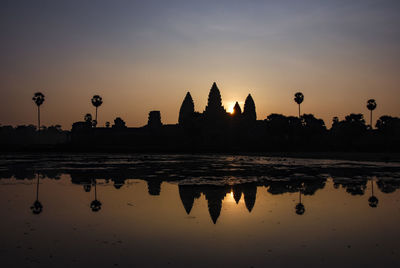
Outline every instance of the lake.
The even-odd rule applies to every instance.
[[[4,154],[0,156],[0,192],[1,234],[0,255],[2,267],[400,267],[400,163],[252,156],[208,155],[79,154],[55,154]]]

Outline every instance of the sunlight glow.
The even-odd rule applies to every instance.
[[[226,107],[226,111],[231,114],[233,114],[233,110],[235,105],[235,102],[233,101],[228,101],[230,102],[226,102],[224,106]]]
[[[224,199],[224,202],[230,203],[234,203],[235,202],[233,190],[231,190],[231,192],[226,195]]]

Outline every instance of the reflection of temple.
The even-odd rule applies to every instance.
[[[337,188],[341,185],[346,191],[352,195],[364,195],[365,191],[367,187],[367,178],[352,178],[351,180],[347,178],[342,179],[340,178],[335,178],[333,179],[334,185],[334,187]]]
[[[161,190],[161,186],[162,180],[155,178],[151,178],[153,179],[148,179],[146,180],[147,182],[148,191],[149,195],[157,196],[160,195]]]
[[[258,187],[265,187],[270,194],[299,193],[299,204],[296,208],[296,214],[304,214],[305,208],[301,200],[302,196],[314,195],[316,191],[325,187],[328,176],[313,176],[304,174],[304,167],[297,169],[290,170],[286,173],[280,169],[276,170],[270,165],[261,170],[263,174],[267,174],[268,178],[263,177],[257,182],[220,186],[210,185],[189,185],[187,180],[184,185],[178,184],[180,199],[187,214],[191,213],[195,201],[203,194],[208,204],[208,210],[212,221],[216,223],[221,213],[224,199],[229,192],[237,204],[243,200],[248,211],[252,212],[255,205]],[[106,184],[113,185],[116,190],[122,189],[127,177],[141,178],[147,183],[148,193],[153,196],[160,195],[162,182],[167,181],[179,181],[186,178],[206,177],[213,171],[216,182],[221,177],[227,176],[227,172],[231,172],[230,169],[217,170],[199,169],[198,162],[193,162],[189,159],[185,160],[186,167],[182,167],[182,161],[157,161],[156,170],[173,170],[173,176],[169,176],[162,172],[156,173],[150,158],[148,166],[142,163],[135,164],[135,168],[131,165],[110,169],[87,169],[65,168],[50,172],[44,171],[36,172],[37,179],[36,188],[36,201],[31,207],[33,213],[39,214],[43,208],[39,201],[39,176],[54,179],[59,179],[61,174],[70,174],[71,182],[83,186],[84,191],[94,195],[93,211],[100,211],[101,203],[97,198],[96,181],[104,180]],[[391,193],[400,188],[400,180],[394,176],[374,179],[368,176],[338,177],[331,178],[336,189],[341,188],[351,195],[366,195],[367,184],[371,183],[371,191],[365,199],[370,207],[377,208],[379,201],[375,186],[383,193]],[[14,168],[0,171],[0,178],[20,178],[15,174],[26,174],[31,179],[35,178],[35,172],[31,169]],[[243,177],[237,176],[245,181],[248,173],[244,173]],[[203,165],[208,166],[212,162],[207,162]],[[330,174],[336,171],[330,168]],[[232,172],[228,176],[235,176]]]
[[[237,184],[232,186],[233,197],[234,197],[236,203],[238,204],[241,198],[241,197],[243,193],[245,205],[249,212],[251,212],[255,204],[257,191],[257,184],[253,183],[248,183],[244,184]]]
[[[257,191],[257,186],[254,184],[244,184],[243,187],[243,192],[245,204],[249,212],[251,212],[255,204]]]
[[[120,189],[124,184],[125,180],[125,178],[121,176],[116,176],[112,178],[111,181],[113,181],[113,184],[116,189]]]
[[[197,187],[193,185],[180,185],[178,186],[179,190],[179,194],[184,207],[187,214],[190,214],[192,208],[194,203],[194,200],[200,198],[201,193]]]
[[[289,178],[281,181],[279,180],[274,180],[266,182],[264,185],[269,187],[268,192],[272,194],[295,193],[302,189],[304,195],[313,195],[316,191],[325,187],[325,183],[326,179],[316,178],[308,179],[296,178]]]
[[[214,224],[216,223],[221,211],[222,207],[222,201],[224,198],[226,194],[230,192],[230,187],[226,186],[206,186],[203,190],[203,194],[204,194],[206,199],[208,202],[208,207],[209,213]]]
[[[245,205],[249,212],[253,209],[256,199],[257,185],[253,183],[252,184],[248,184],[244,184],[231,186],[223,186],[205,185],[201,186],[191,185],[179,185],[179,192],[181,199],[183,205],[187,214],[190,214],[192,208],[194,203],[194,200],[199,198],[203,193],[208,204],[208,210],[211,218],[214,224],[216,223],[220,215],[222,207],[222,202],[226,195],[232,191],[237,204],[240,200],[243,192]]]

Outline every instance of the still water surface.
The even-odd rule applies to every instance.
[[[133,155],[5,155],[0,157],[0,195],[1,231],[0,258],[3,267],[273,267],[400,267],[400,163],[390,163],[235,156]]]

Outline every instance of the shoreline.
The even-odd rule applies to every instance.
[[[341,160],[375,162],[400,162],[400,153],[394,152],[205,152],[186,152],[178,151],[174,152],[170,151],[144,151],[140,152],[124,151],[114,151],[92,150],[85,151],[55,150],[17,150],[11,151],[0,151],[0,156],[5,157],[8,155],[52,155],[56,154],[63,155],[86,155],[90,154],[95,155],[97,154],[102,155],[106,154],[113,155],[193,155],[210,155],[233,156],[243,156],[266,157],[289,158],[293,159],[297,158],[304,159],[316,159]]]

